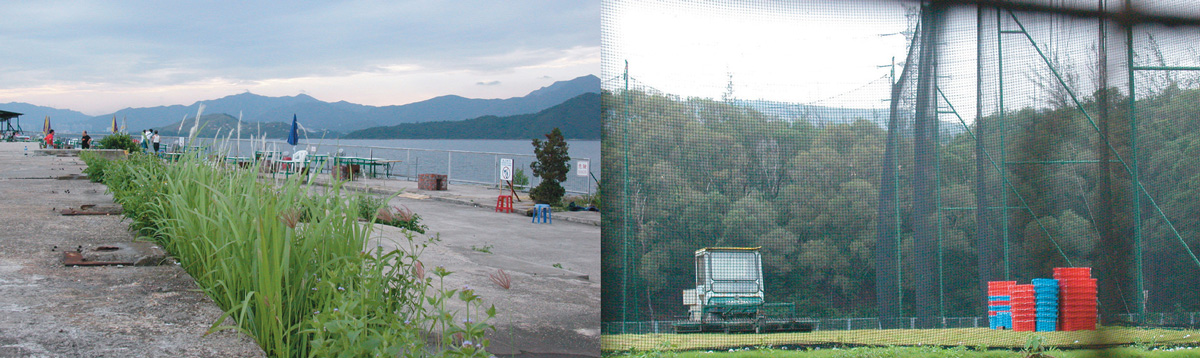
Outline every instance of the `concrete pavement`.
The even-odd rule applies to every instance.
[[[195,291],[194,281],[176,266],[63,268],[59,248],[133,240],[120,216],[58,216],[49,209],[93,203],[112,203],[103,185],[75,179],[82,170],[83,164],[67,152],[23,153],[20,144],[0,143],[0,226],[0,296],[0,311],[7,315],[0,323],[0,357],[34,355],[61,356],[253,356],[263,354],[247,336],[231,332],[201,336],[221,312],[201,293]],[[470,286],[498,311],[490,351],[500,356],[531,357],[599,357],[600,245],[599,213],[589,212],[557,212],[553,224],[533,224],[526,215],[497,213],[492,210],[498,190],[481,186],[451,184],[448,191],[417,191],[415,181],[368,179],[349,182],[347,187],[387,196],[403,191],[388,204],[413,210],[440,240],[421,255],[426,267],[443,266],[454,273],[446,279],[449,287]],[[404,232],[391,226],[376,226],[371,245],[402,246],[407,240]],[[502,270],[511,276],[512,286],[505,290],[489,278]],[[516,203],[518,211],[529,204]]]
[[[429,235],[438,235],[440,244],[429,247],[421,257],[426,267],[443,266],[455,273],[446,279],[450,287],[470,286],[497,308],[496,332],[492,339],[492,352],[502,356],[513,355],[524,357],[564,357],[599,356],[600,282],[600,216],[598,212],[554,212],[552,224],[535,224],[523,213],[534,206],[526,194],[519,193],[525,202],[514,202],[514,214],[494,212],[494,204],[500,190],[479,185],[451,184],[446,191],[418,190],[416,182],[392,179],[359,179],[343,183],[347,188],[392,198],[388,205],[406,208],[420,215]],[[404,246],[407,240],[399,228],[377,225],[373,236],[375,243],[390,247]],[[505,290],[491,280],[490,275],[497,275],[500,269],[512,277],[512,286]],[[313,184],[329,185],[329,174],[314,175]]]
[[[427,190],[421,190],[417,188],[417,182],[400,179],[357,178],[344,184],[347,188],[384,195],[392,195],[398,193],[404,193],[406,198],[417,199],[428,199],[450,203],[472,206],[494,210],[497,196],[506,194],[497,188],[484,185],[451,183],[446,191]],[[552,219],[600,226],[600,213],[589,211],[574,211],[553,212]],[[527,216],[527,211],[532,209],[534,204],[528,193],[518,192],[520,200],[514,199],[514,214]],[[331,180],[329,173],[313,175],[313,182],[322,185],[328,185]]]
[[[0,357],[238,357],[263,356],[263,352],[251,338],[233,331],[203,335],[222,313],[186,272],[176,265],[132,266],[67,267],[62,264],[64,250],[89,249],[105,243],[128,242],[134,239],[121,216],[60,216],[56,210],[88,204],[112,205],[112,199],[102,184],[76,179],[84,165],[77,158],[24,154],[25,143],[0,143],[0,318]]]

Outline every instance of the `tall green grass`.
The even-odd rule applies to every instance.
[[[336,185],[321,191],[301,183],[298,176],[278,184],[263,183],[254,172],[229,168],[191,155],[168,165],[152,155],[134,154],[124,161],[108,161],[95,157],[84,158],[88,165],[104,168],[103,180],[139,235],[151,238],[171,253],[225,313],[209,331],[233,329],[253,337],[270,357],[440,356],[487,357],[486,321],[494,316],[494,309],[483,310],[481,301],[470,288],[446,289],[441,281],[449,272],[441,268],[426,270],[418,255],[437,238],[417,239],[410,231],[400,249],[385,252],[381,247],[365,248],[373,226],[359,222],[357,196]],[[453,300],[465,302],[466,309],[460,312],[446,307]]]

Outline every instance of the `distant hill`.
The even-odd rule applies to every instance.
[[[805,120],[816,125],[824,125],[852,123],[860,119],[869,121],[883,128],[887,128],[889,117],[889,108],[870,109],[833,107],[757,100],[736,100],[737,104],[748,107],[765,114],[788,120]],[[948,115],[940,117],[939,134],[950,136],[965,132],[957,120],[951,120],[952,116]],[[890,105],[884,101],[883,106]]]
[[[556,127],[561,129],[566,138],[598,140],[601,136],[600,97],[599,93],[585,93],[560,104],[537,113],[502,117],[488,116],[458,121],[443,121],[403,124],[394,126],[370,128],[349,133],[342,138],[348,139],[526,139],[539,138]]]
[[[42,125],[45,117],[50,115],[52,127],[57,131],[74,132],[79,132],[86,128],[81,127],[73,130],[69,128],[71,123],[82,123],[94,117],[75,111],[42,106],[38,106],[25,103],[12,102],[8,103],[0,104],[0,109],[11,112],[22,113],[18,121],[23,130],[30,131],[41,132]]]
[[[217,136],[224,138],[231,135],[237,136],[237,118],[223,113],[217,114],[201,115],[200,120],[200,126],[197,131],[197,137],[210,138]],[[268,139],[286,139],[290,132],[291,122],[242,122],[241,139],[248,139],[252,136],[260,139],[264,133]],[[189,136],[191,130],[195,124],[195,116],[182,120],[182,127],[179,121],[160,127],[153,128],[163,136]],[[310,130],[300,133],[301,138],[330,138],[337,137],[337,132]],[[139,135],[142,129],[132,129],[128,132],[135,136]]]
[[[23,113],[22,123],[37,121],[38,127],[45,115],[50,115],[54,127],[73,132],[84,130],[102,130],[109,127],[113,116],[125,121],[130,132],[176,123],[186,116],[195,116],[201,102],[205,105],[204,114],[227,114],[236,118],[240,110],[244,122],[290,122],[293,114],[297,114],[301,123],[312,130],[329,130],[343,133],[371,127],[432,121],[460,120],[489,115],[500,116],[534,113],[561,103],[584,93],[600,93],[600,81],[595,75],[588,75],[565,81],[559,81],[523,96],[504,99],[472,99],[453,95],[441,96],[410,104],[389,106],[371,106],[344,102],[324,102],[303,93],[295,96],[273,97],[263,96],[247,92],[211,100],[201,101],[186,106],[180,105],[122,109],[114,113],[91,117],[72,111],[51,113],[44,111],[22,111],[19,103],[0,106],[0,109]]]
[[[867,120],[885,127],[890,114],[886,102],[880,105],[884,108],[872,109],[846,108],[757,100],[736,100],[737,104],[752,108],[762,113],[789,120],[800,119],[805,119],[814,124],[828,124],[851,123],[859,119]]]

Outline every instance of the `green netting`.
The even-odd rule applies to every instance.
[[[603,141],[603,324],[606,350],[659,349],[646,334],[692,331],[752,331],[922,329],[892,344],[958,332],[935,329],[988,328],[987,282],[1050,278],[1054,267],[1091,267],[1098,284],[1099,325],[1195,327],[1200,265],[1193,252],[1200,247],[1200,39],[1200,5],[1184,2],[1126,2],[1095,0],[1006,3],[854,1],[816,2],[732,1],[606,1],[602,7]],[[703,248],[758,248],[762,304],[748,315],[731,311],[730,296],[748,300],[751,294],[722,293],[719,288],[751,284],[711,279],[730,267],[715,266]],[[705,337],[700,347],[755,346],[742,336]],[[1134,336],[1121,333],[1114,342],[1134,343]],[[1111,339],[1101,330],[1092,339]]]

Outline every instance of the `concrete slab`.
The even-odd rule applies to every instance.
[[[121,216],[61,216],[53,209],[112,202],[103,185],[83,180],[54,180],[56,176],[81,173],[82,163],[70,157],[24,155],[24,146],[36,143],[0,143],[0,236],[0,316],[0,356],[77,357],[253,357],[265,355],[252,339],[242,334],[230,331],[204,336],[205,331],[221,314],[220,310],[202,293],[189,275],[176,265],[125,267],[63,267],[61,248],[96,245],[115,242],[130,242],[132,238]]]

